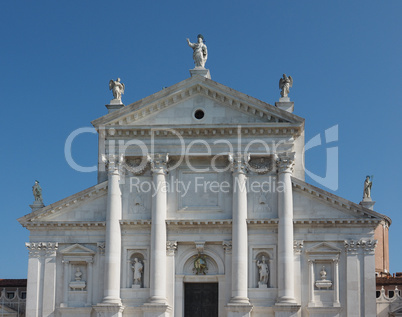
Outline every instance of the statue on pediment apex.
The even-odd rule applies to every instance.
[[[371,200],[371,190],[372,186],[373,176],[366,176],[366,178],[364,184],[363,200]]]
[[[39,181],[35,180],[35,183],[32,188],[33,193],[35,200],[35,202],[42,203],[43,205],[42,190],[40,184],[39,186]]]
[[[124,94],[125,86],[124,84],[120,82],[120,78],[118,78],[114,81],[115,80],[110,80],[109,83],[109,90],[113,90],[112,91],[114,98],[115,99],[121,101],[121,95]]]
[[[280,95],[281,93],[282,98],[284,98],[288,97],[288,95],[293,84],[293,80],[291,76],[287,76],[286,74],[283,74],[283,76],[279,81],[279,89],[281,89]]]
[[[193,49],[193,58],[196,69],[198,67],[204,68],[208,56],[207,47],[204,43],[204,38],[202,34],[198,34],[197,39],[197,43],[191,43],[189,39],[187,38],[188,45]]]

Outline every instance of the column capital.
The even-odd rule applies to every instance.
[[[123,163],[124,159],[124,155],[122,154],[102,154],[102,162],[107,166],[109,173],[118,172],[122,163]]]
[[[48,242],[46,243],[45,244],[45,251],[47,256],[55,256],[58,249],[58,242]]]
[[[230,240],[226,240],[222,242],[222,245],[225,252],[231,252],[232,250],[232,241]]]
[[[170,255],[174,255],[176,250],[177,250],[177,241],[168,241],[166,242],[166,246],[167,254]]]
[[[35,257],[36,255],[36,257],[40,256],[41,252],[43,250],[42,254],[46,254],[48,256],[54,255],[58,248],[58,243],[56,242],[27,242],[25,244],[29,252],[29,255]]]
[[[228,158],[230,165],[230,167],[231,171],[235,174],[240,174],[238,173],[246,174],[248,170],[248,163],[250,160],[250,154],[248,153],[236,152],[238,153],[228,153]]]
[[[301,254],[304,246],[304,240],[294,240],[294,253],[297,254]]]
[[[295,161],[295,152],[290,152],[292,153],[287,153],[279,154],[277,159],[276,161],[278,173],[288,173],[292,174]]]
[[[357,253],[359,248],[363,250],[364,253],[373,254],[377,245],[378,240],[367,240],[361,239],[357,241],[353,240],[346,240],[344,241],[345,249],[347,253],[353,254]]]
[[[148,161],[150,164],[152,173],[157,174],[167,174],[168,170],[167,164],[169,160],[169,156],[168,153],[164,154],[159,153],[155,153],[153,154],[148,154],[147,157]]]

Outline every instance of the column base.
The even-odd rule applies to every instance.
[[[295,298],[287,296],[284,296],[280,297],[275,305],[283,306],[292,305],[290,306],[297,305]]]
[[[171,315],[172,309],[169,305],[165,304],[153,303],[145,303],[141,308],[144,313],[143,316],[146,317],[170,317]]]
[[[254,306],[249,303],[237,303],[230,301],[225,307],[227,314],[228,317],[248,317],[252,316],[250,314]]]
[[[273,308],[273,309],[275,313],[275,317],[296,317],[298,316],[298,312],[300,309],[301,305],[293,304],[280,303],[276,303]]]
[[[84,316],[91,316],[92,307],[59,307],[57,310],[59,313],[61,317],[65,317]]]
[[[96,315],[98,317],[122,317],[122,313],[125,307],[121,305],[115,304],[117,305],[101,303],[94,306],[93,307],[94,311],[95,309]]]
[[[328,316],[335,317],[339,317],[341,313],[342,309],[343,308],[337,307],[308,307],[307,310],[309,314],[309,316],[316,317],[323,317]]]
[[[105,297],[99,305],[109,305],[113,306],[120,305],[121,307],[122,303],[120,298],[110,297]]]

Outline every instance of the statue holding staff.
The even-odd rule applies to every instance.
[[[204,68],[208,56],[207,47],[204,43],[204,38],[202,34],[198,34],[197,39],[197,43],[191,43],[189,39],[187,38],[188,45],[193,49],[193,58],[196,69],[198,67]]]

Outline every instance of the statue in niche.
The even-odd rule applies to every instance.
[[[42,191],[42,190],[39,184],[39,181],[35,180],[35,183],[32,188],[33,193],[35,200],[35,202],[43,204]]]
[[[371,190],[372,186],[373,176],[366,176],[366,178],[364,184],[363,200],[371,200]]]
[[[70,282],[69,285],[70,288],[75,291],[79,290],[80,291],[84,290],[86,286],[86,282],[82,280],[82,276],[83,274],[80,269],[80,267],[77,267],[75,272],[74,275],[74,281]]]
[[[115,99],[121,101],[121,95],[124,94],[125,86],[124,84],[120,82],[120,78],[117,78],[116,81],[112,80],[109,81],[109,90],[113,90],[112,91],[114,98]]]
[[[281,93],[282,98],[284,98],[288,97],[288,95],[293,84],[293,80],[291,76],[287,76],[284,73],[282,79],[281,77],[279,83],[279,87],[281,90],[280,95]]]
[[[189,39],[187,38],[188,45],[193,49],[193,58],[195,66],[195,67],[199,67],[204,68],[208,56],[207,47],[204,43],[204,38],[202,34],[198,34],[197,39],[197,43],[191,43]]]
[[[320,289],[324,288],[325,289],[329,289],[332,285],[332,281],[327,279],[327,273],[325,269],[325,266],[322,266],[322,268],[320,272],[320,276],[321,278],[315,282],[316,287]]]
[[[196,275],[204,274],[205,275],[208,270],[207,262],[206,260],[206,256],[202,254],[199,253],[195,260],[194,261],[194,266],[193,271],[194,271]]]
[[[133,272],[133,285],[137,285],[137,287],[141,287],[142,276],[143,272],[143,265],[139,260],[138,258],[134,258],[132,266]]]
[[[267,287],[268,282],[269,278],[269,267],[267,263],[266,262],[265,256],[262,256],[261,261],[257,261],[256,263],[259,270],[259,277],[258,286],[259,288],[266,287]]]
[[[270,207],[268,205],[268,200],[266,196],[262,191],[258,199],[258,206],[257,211],[260,212],[268,212],[270,211]]]
[[[75,277],[75,281],[81,281],[82,277],[82,273],[79,267],[76,268]]]

